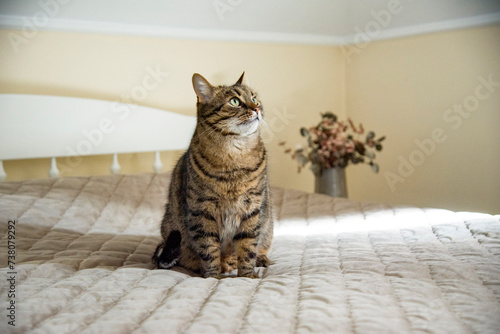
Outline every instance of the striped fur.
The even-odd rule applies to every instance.
[[[260,136],[259,126],[262,120],[263,109],[255,93],[243,83],[243,74],[233,86],[213,86],[199,74],[193,74],[193,84],[197,97],[197,126],[188,149],[177,163],[172,175],[166,208],[161,227],[161,233],[164,240],[158,247],[153,257],[159,268],[169,268],[177,264],[193,271],[201,273],[203,277],[220,277],[221,273],[238,269],[238,276],[253,277],[255,266],[267,266],[269,262],[267,255],[271,246],[273,226],[267,171],[267,158],[266,151]]]

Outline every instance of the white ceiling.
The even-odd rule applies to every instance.
[[[15,0],[0,0],[0,27],[29,30],[30,24],[40,30],[54,30],[107,33],[224,40],[302,43],[336,45],[363,41],[363,35],[371,40],[405,36],[444,30],[500,23],[500,0],[141,0]]]

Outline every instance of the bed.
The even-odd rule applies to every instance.
[[[147,108],[96,100],[24,95],[0,95],[0,160],[45,157],[53,158],[49,178],[20,181],[0,182],[1,282],[0,333],[346,333],[498,333],[500,326],[500,216],[425,208],[394,206],[350,200],[274,187],[272,193],[275,216],[275,232],[269,267],[259,269],[259,279],[237,278],[233,273],[222,279],[204,279],[179,267],[169,270],[155,270],[151,257],[160,239],[159,227],[171,173],[161,171],[161,162],[156,153],[155,172],[126,175],[119,174],[118,153],[182,149],[187,147],[195,118]],[[115,154],[110,176],[59,177],[62,164],[73,162],[68,145],[78,154]],[[68,125],[51,138],[46,129],[62,121]],[[89,151],[77,150],[79,143],[93,138],[97,144]],[[81,130],[100,129],[103,136],[84,137]],[[51,145],[33,149],[40,136],[48,137]],[[111,132],[109,122],[101,123],[104,115],[117,127]],[[120,113],[112,110],[129,111],[120,124]],[[81,118],[71,114],[79,110],[88,116]],[[136,143],[143,136],[156,140]],[[26,141],[12,141],[12,133]]]

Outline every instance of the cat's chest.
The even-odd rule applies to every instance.
[[[246,215],[249,208],[248,202],[246,196],[241,196],[237,198],[226,199],[220,200],[218,204],[219,222],[219,230],[222,236],[222,239],[231,239],[237,232],[240,226],[243,217]]]
[[[225,199],[219,200],[218,206],[218,210],[220,217],[220,222],[225,225],[228,225],[228,227],[235,225],[239,226],[238,218],[242,217],[245,213],[246,209],[243,204],[245,199],[241,195],[240,198]]]

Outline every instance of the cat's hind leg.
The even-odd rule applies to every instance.
[[[169,269],[176,265],[179,260],[181,253],[181,235],[179,231],[174,230],[170,232],[168,238],[158,245],[155,252],[153,256],[153,260],[156,264],[158,269]]]

